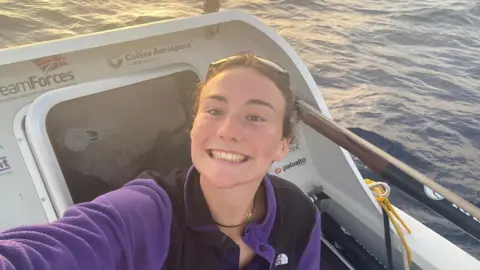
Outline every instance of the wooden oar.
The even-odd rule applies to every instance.
[[[444,217],[480,241],[480,209],[451,191],[410,167],[347,129],[340,126],[327,118],[316,109],[304,101],[300,101],[304,112],[303,122],[327,138],[357,157],[374,172],[390,183],[396,186],[412,197]],[[436,195],[433,199],[425,193],[424,185],[443,197]]]

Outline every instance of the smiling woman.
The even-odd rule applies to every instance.
[[[192,160],[200,174],[200,184],[214,221],[224,233],[231,237],[240,247],[240,266],[246,265],[255,254],[254,250],[240,238],[246,217],[250,219],[261,218],[265,215],[265,198],[258,190],[273,161],[280,161],[289,151],[289,144],[292,134],[291,113],[294,101],[291,91],[279,78],[288,78],[287,73],[263,62],[251,55],[242,55],[225,61],[210,73],[205,84],[199,88],[198,103],[193,128],[191,132],[192,152]],[[256,197],[257,193],[260,199],[258,204]]]
[[[79,269],[160,269],[211,269],[274,269],[280,266],[284,269],[320,269],[320,214],[304,193],[292,183],[267,173],[273,162],[282,160],[288,154],[290,144],[294,137],[294,128],[301,115],[289,83],[288,73],[274,62],[250,54],[240,54],[211,63],[206,81],[198,87],[192,130],[190,134],[192,166],[187,170],[176,170],[166,177],[152,171],[146,171],[120,189],[105,194],[91,201],[71,207],[62,218],[52,224],[15,228],[0,234],[0,269],[66,269],[73,266]]]

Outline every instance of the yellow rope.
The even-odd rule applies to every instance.
[[[387,184],[383,183],[378,183],[374,181],[369,179],[365,179],[366,184],[368,185],[375,197],[377,201],[386,212],[390,220],[394,226],[406,250],[407,256],[408,265],[411,266],[411,262],[412,260],[411,255],[411,251],[407,243],[404,235],[397,223],[398,222],[404,227],[408,234],[412,232],[410,230],[404,222],[399,216],[389,201],[388,196],[390,192]],[[388,190],[384,188],[387,186]]]

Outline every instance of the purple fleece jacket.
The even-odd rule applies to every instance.
[[[172,217],[172,205],[166,192],[152,180],[138,179],[128,183],[122,188],[99,197],[91,202],[77,204],[68,209],[62,218],[50,224],[17,227],[0,233],[0,270],[25,270],[29,269],[44,270],[64,269],[68,270],[119,269],[132,270],[136,269],[157,270],[161,268],[167,256],[170,243],[170,229]],[[320,217],[318,213],[315,226],[311,234],[311,239],[301,259],[302,270],[319,270],[320,234]]]

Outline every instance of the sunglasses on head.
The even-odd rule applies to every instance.
[[[257,56],[253,56],[253,57],[264,65],[271,70],[277,73],[278,73],[288,81],[289,81],[289,75],[287,71],[283,67],[276,63],[268,59],[261,57]],[[208,79],[211,75],[214,70],[219,67],[228,62],[236,59],[236,58],[244,56],[244,54],[236,54],[238,55],[229,56],[215,61],[210,64],[208,70],[206,78]]]

